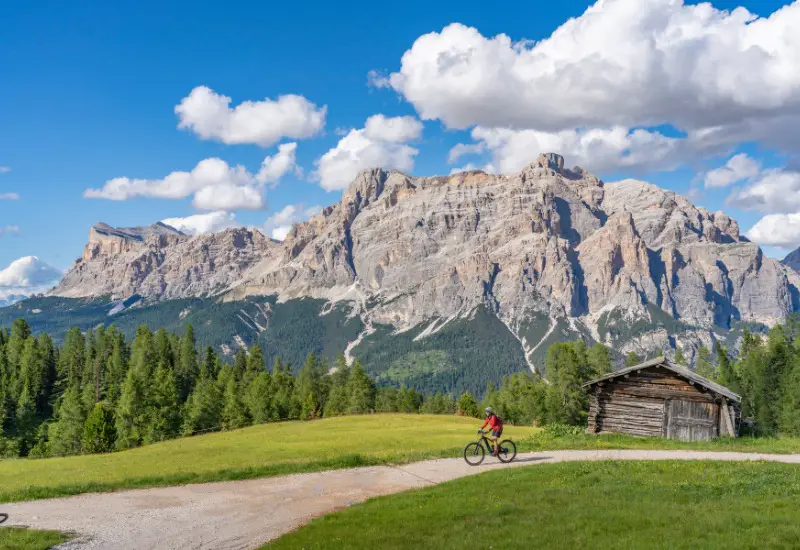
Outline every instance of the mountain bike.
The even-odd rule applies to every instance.
[[[480,465],[483,461],[487,452],[491,455],[493,454],[493,448],[490,440],[486,437],[486,433],[482,430],[478,430],[479,437],[477,441],[469,443],[464,449],[463,455],[466,462],[473,466]],[[502,463],[509,463],[516,457],[517,451],[515,443],[509,439],[499,442],[500,451],[496,456]]]
[[[0,524],[1,524],[8,520],[8,514],[2,513],[0,513]]]

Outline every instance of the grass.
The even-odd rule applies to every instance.
[[[661,462],[612,462],[551,464],[530,468],[501,469],[432,487],[371,500],[318,519],[264,547],[271,550],[292,549],[377,549],[434,548],[438,549],[487,548],[587,549],[604,548],[637,549],[641,548],[696,549],[800,548],[800,471],[795,466],[780,464],[665,461]]]
[[[0,547],[4,550],[45,550],[63,542],[69,539],[68,535],[55,531],[39,531],[16,527],[0,527]]]
[[[721,438],[706,442],[688,442],[652,437],[638,437],[614,434],[586,435],[582,428],[558,427],[545,427],[545,429],[532,433],[518,442],[519,450],[524,451],[540,451],[569,449],[575,450],[623,449],[664,450],[693,450],[785,454],[800,453],[800,438],[783,437],[779,438],[759,437]]]
[[[117,453],[45,459],[17,459],[0,461],[0,502],[27,500],[109,490],[252,478],[367,465],[405,462],[443,456],[455,456],[474,435],[479,420],[452,416],[382,414],[378,415],[343,417],[307,422],[285,422],[255,426],[238,430],[174,440]],[[527,437],[535,429],[514,427],[506,431],[517,438]]]

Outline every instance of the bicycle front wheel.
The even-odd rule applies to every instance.
[[[500,450],[497,456],[500,461],[504,463],[509,463],[515,458],[517,453],[517,449],[515,443],[511,440],[504,440],[499,444]]]
[[[472,466],[476,466],[482,463],[485,457],[485,451],[482,445],[476,442],[472,442],[465,447],[463,455],[466,462]]]

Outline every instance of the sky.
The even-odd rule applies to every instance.
[[[90,1],[9,3],[0,21],[0,292],[47,285],[81,255],[91,224],[101,221],[121,228],[164,221],[186,232],[206,232],[246,224],[280,240],[292,224],[335,202],[359,170],[376,166],[423,175],[446,174],[464,167],[515,173],[543,152],[556,152],[609,182],[632,176],[684,194],[699,206],[727,212],[770,256],[781,257],[800,244],[800,8],[800,4],[768,0],[688,2],[677,0],[609,0],[553,3],[421,2],[274,3],[140,2],[124,4]]]

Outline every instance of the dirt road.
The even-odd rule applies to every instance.
[[[53,529],[78,533],[79,537],[59,547],[65,549],[251,549],[292,530],[316,517],[373,497],[425,486],[502,467],[516,467],[568,461],[615,460],[719,460],[730,461],[759,460],[800,464],[800,455],[775,455],[747,453],[630,450],[626,451],[557,451],[521,454],[513,464],[504,466],[491,457],[481,467],[470,467],[461,459],[439,459],[398,466],[369,467],[232,482],[213,483],[83,495],[72,497],[0,505],[0,511],[10,514],[8,525],[22,525],[42,529]]]

